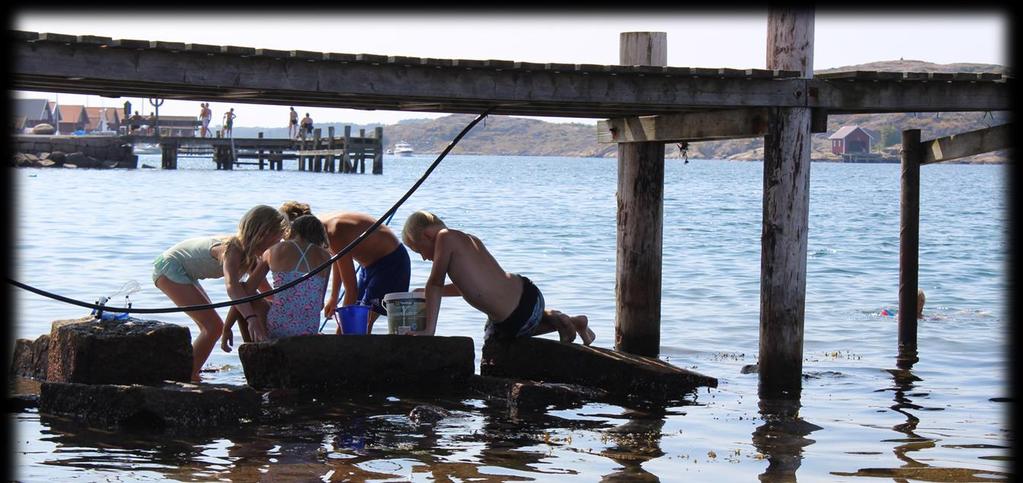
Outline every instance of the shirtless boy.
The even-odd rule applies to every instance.
[[[371,331],[375,320],[387,312],[380,302],[387,293],[408,291],[411,271],[409,253],[397,237],[386,225],[382,225],[347,254],[336,261],[332,267],[331,287],[324,309],[324,316],[330,317],[337,308],[341,285],[346,289],[341,305],[351,305],[359,301],[367,302],[373,306],[369,316],[368,330]],[[371,215],[357,212],[338,212],[319,217],[326,231],[331,255],[335,255],[377,221]],[[279,208],[290,220],[304,214],[310,214],[309,205],[290,200]],[[356,277],[355,262],[363,267],[363,271]]]
[[[561,342],[570,343],[579,335],[585,345],[590,345],[596,336],[589,328],[586,315],[570,316],[554,309],[545,309],[543,296],[533,283],[526,277],[504,271],[479,238],[464,232],[447,228],[443,221],[430,212],[420,210],[409,216],[403,229],[403,241],[411,250],[434,263],[425,288],[426,304],[426,334],[434,335],[442,296],[460,295],[472,306],[488,316],[485,332],[485,340],[494,337],[509,339],[539,335],[558,330]],[[450,277],[452,284],[445,284],[446,277]]]

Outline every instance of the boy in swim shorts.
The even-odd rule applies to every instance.
[[[479,238],[464,232],[448,228],[441,219],[426,211],[418,211],[409,216],[403,228],[403,242],[408,248],[434,263],[425,288],[426,304],[426,328],[423,333],[434,336],[442,296],[460,295],[472,306],[488,316],[484,339],[510,339],[533,336],[558,331],[561,342],[571,343],[578,334],[585,345],[590,345],[596,336],[589,328],[586,315],[569,316],[559,311],[545,308],[545,301],[538,288],[526,277],[504,271]],[[450,278],[452,283],[445,285],[445,278]]]

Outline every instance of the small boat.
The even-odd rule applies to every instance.
[[[151,143],[140,143],[133,146],[133,154],[140,155],[162,154],[162,149],[159,144]]]
[[[413,154],[413,150],[412,146],[404,141],[400,141],[394,145],[393,152],[395,155],[402,156],[409,156]]]

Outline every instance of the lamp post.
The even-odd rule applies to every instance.
[[[154,128],[157,137],[160,138],[159,121],[159,107],[164,103],[164,99],[153,98],[149,98],[149,102],[155,109],[155,116],[156,120]]]

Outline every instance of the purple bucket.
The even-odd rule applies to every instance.
[[[349,305],[337,309],[337,315],[340,322],[341,330],[344,335],[363,335],[367,334],[368,320],[370,306],[366,305]]]

